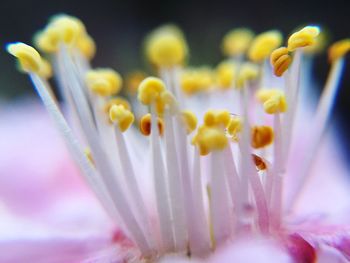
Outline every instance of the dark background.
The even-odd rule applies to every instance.
[[[45,25],[50,16],[57,13],[65,13],[76,16],[84,22],[90,35],[95,39],[97,46],[97,54],[92,63],[96,66],[111,66],[124,73],[136,68],[145,68],[145,64],[142,54],[142,41],[145,34],[155,27],[170,22],[177,24],[184,30],[189,43],[191,52],[190,63],[194,65],[201,64],[215,64],[221,59],[220,44],[223,35],[230,29],[240,26],[250,27],[256,32],[272,29],[280,29],[286,36],[298,26],[307,23],[316,23],[329,29],[333,40],[350,37],[350,1],[344,0],[322,1],[308,1],[304,0],[288,1],[254,0],[198,2],[191,1],[167,0],[149,1],[133,0],[123,1],[119,0],[75,1],[59,0],[3,1],[0,6],[0,38],[2,50],[0,52],[0,98],[7,98],[12,99],[27,94],[34,94],[27,78],[16,71],[13,59],[4,50],[5,43],[12,41],[19,41],[30,43],[34,33]],[[349,126],[350,84],[350,64],[348,59],[342,85],[335,110],[341,133],[345,141],[344,148],[346,156],[350,155],[348,134],[350,130]],[[317,59],[315,75],[317,81],[321,83],[325,80],[329,66],[325,55],[321,55]]]

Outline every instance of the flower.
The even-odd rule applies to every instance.
[[[35,37],[36,46],[50,57],[54,70],[34,48],[23,43],[8,44],[7,51],[17,58],[21,69],[28,73],[51,118],[64,139],[73,158],[79,166],[82,176],[110,217],[119,227],[117,234],[101,243],[101,256],[94,257],[94,261],[144,261],[177,262],[181,261],[238,262],[269,262],[272,257],[278,262],[313,262],[317,259],[334,262],[349,259],[349,229],[343,216],[350,206],[345,196],[349,182],[337,157],[333,142],[320,147],[344,65],[344,57],[350,48],[350,40],[339,41],[330,47],[331,70],[317,109],[311,115],[307,106],[311,96],[301,96],[311,83],[301,82],[300,73],[312,74],[304,68],[312,47],[319,41],[320,27],[308,26],[290,35],[286,47],[280,47],[283,35],[274,29],[254,37],[252,31],[239,29],[224,39],[224,51],[231,56],[214,71],[209,68],[183,69],[189,51],[182,31],[173,26],[164,26],[151,33],[147,38],[145,46],[146,55],[160,77],[148,77],[139,82],[137,96],[130,97],[131,103],[117,96],[122,86],[122,78],[116,71],[106,68],[92,69],[89,61],[95,52],[95,45],[81,21],[71,16],[57,15]],[[59,90],[67,106],[67,113],[63,113],[53,94],[48,78],[52,71],[57,79]],[[320,193],[332,197],[331,207]],[[311,185],[307,184],[309,179],[317,180]],[[130,94],[135,93],[134,80]],[[139,119],[139,127],[132,124]],[[112,229],[103,233],[116,233]],[[245,61],[246,53],[251,62]]]

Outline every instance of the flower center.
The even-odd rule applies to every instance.
[[[197,256],[205,256],[222,243],[242,232],[259,235],[276,234],[282,226],[283,213],[293,207],[310,173],[311,166],[333,104],[344,64],[344,55],[350,48],[350,40],[344,40],[333,45],[330,50],[331,70],[314,119],[310,126],[312,136],[308,142],[305,160],[295,190],[287,203],[283,203],[283,181],[288,172],[287,162],[294,135],[300,83],[301,61],[306,58],[306,49],[318,42],[319,27],[308,26],[292,34],[286,47],[281,47],[282,35],[277,31],[269,31],[256,36],[248,29],[239,29],[231,32],[224,38],[223,49],[228,59],[218,65],[215,71],[207,67],[187,68],[183,67],[188,51],[187,43],[181,31],[173,26],[161,27],[150,34],[146,41],[146,56],[156,68],[161,78],[145,77],[139,73],[130,78],[130,103],[117,95],[122,87],[122,78],[116,71],[107,68],[91,69],[89,61],[95,52],[95,45],[82,23],[74,17],[63,15],[53,18],[47,26],[36,38],[36,43],[41,50],[49,54],[60,92],[68,109],[68,115],[63,115],[47,80],[52,70],[35,49],[22,43],[8,44],[8,51],[17,58],[23,71],[28,72],[39,95],[57,127],[63,136],[73,157],[82,170],[82,174],[106,210],[138,248],[143,256],[155,257],[167,252],[182,252]],[[139,130],[133,124],[135,119],[139,119]],[[137,86],[137,98],[133,95]],[[249,61],[244,61],[246,54]]]

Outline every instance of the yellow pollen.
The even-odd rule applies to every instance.
[[[292,59],[290,55],[289,54],[288,49],[285,47],[280,47],[272,52],[270,58],[271,65],[272,65],[274,70],[274,74],[279,77],[282,76],[284,72],[288,69],[290,64],[291,64]]]
[[[322,27],[322,29],[318,35],[315,39],[315,41],[313,45],[308,46],[303,49],[305,53],[310,54],[318,54],[324,51],[329,42],[329,35]]]
[[[234,140],[238,140],[238,133],[241,132],[242,128],[242,121],[240,117],[236,116],[235,116],[231,118],[229,123],[227,127],[227,132],[233,139]]]
[[[109,113],[110,109],[113,105],[121,105],[126,109],[130,111],[131,111],[131,107],[129,102],[125,99],[121,97],[116,97],[111,99],[105,104],[104,109],[104,111],[107,113]]]
[[[159,98],[161,93],[166,89],[165,86],[164,82],[160,79],[155,77],[148,77],[141,82],[138,89],[138,100],[142,103],[146,105],[150,105],[151,103],[155,103],[158,98]]]
[[[75,17],[70,16],[66,15],[57,15],[52,18],[46,28],[42,31],[37,34],[35,38],[35,43],[42,51],[50,53],[58,51],[58,46],[62,43],[70,46],[76,44],[81,36],[84,36],[86,33],[85,27],[81,21]]]
[[[29,73],[31,72],[39,74],[41,69],[43,65],[42,60],[40,55],[34,48],[30,46],[20,42],[15,42],[17,43],[12,43],[7,45],[7,51],[12,55],[17,58],[21,69],[25,72]]]
[[[240,89],[244,87],[245,83],[249,81],[252,81],[258,78],[259,74],[259,69],[257,65],[249,62],[246,62],[241,66],[239,70],[237,79],[236,84],[236,88]]]
[[[204,124],[209,127],[213,127],[214,126],[218,128],[226,128],[228,125],[230,121],[231,117],[230,113],[226,110],[209,110],[205,113],[204,118]]]
[[[146,136],[149,136],[151,133],[151,114],[148,113],[141,118],[139,126],[140,128],[141,133]],[[161,135],[163,135],[164,129],[164,123],[162,119],[158,117],[157,116],[157,121],[159,133]]]
[[[42,58],[41,61],[40,69],[39,70],[38,74],[42,77],[46,79],[50,79],[48,78],[52,77],[52,69],[50,63],[46,60]]]
[[[286,111],[287,109],[287,104],[284,93],[283,91],[276,89],[260,89],[256,94],[257,99],[263,104],[265,112],[269,114],[281,113]]]
[[[94,56],[96,52],[96,46],[94,41],[91,36],[87,35],[89,34],[84,34],[78,38],[77,43],[76,42],[77,47],[84,56],[88,59],[92,59]]]
[[[274,135],[273,129],[269,126],[254,126],[253,128],[252,126],[251,137],[252,135],[251,143],[252,147],[256,149],[265,147],[273,143]]]
[[[181,113],[181,115],[183,122],[185,125],[187,134],[189,134],[195,130],[197,126],[197,118],[195,114],[192,111],[188,110],[183,110]]]
[[[339,59],[345,56],[350,50],[350,38],[342,40],[336,42],[330,46],[328,53],[329,60],[332,62],[334,62]]]
[[[287,109],[287,104],[284,95],[278,95],[274,96],[265,101],[263,105],[264,107],[265,112],[269,114],[273,114],[285,112]]]
[[[224,36],[222,44],[222,50],[224,54],[224,55],[231,56],[236,56],[244,54],[247,50],[254,37],[254,33],[250,30],[245,28],[239,28],[234,30],[230,31]]]
[[[221,129],[206,126],[203,126],[199,127],[198,132],[194,137],[192,141],[193,144],[197,145],[198,148],[201,155],[206,155],[213,151],[217,151],[222,150],[228,145],[228,139],[225,134]]]
[[[256,97],[259,102],[263,103],[270,98],[277,95],[283,95],[283,91],[278,89],[261,89],[256,92]]]
[[[88,71],[86,75],[86,82],[88,86],[92,91],[101,96],[109,96],[117,94],[120,90],[122,85],[122,80],[121,76],[117,72],[112,69],[104,68],[99,68],[101,69],[92,70]]]
[[[132,124],[134,121],[134,116],[132,112],[124,108],[124,106],[120,105],[114,105],[110,108],[109,115],[111,122],[116,123],[117,123],[119,128],[122,131],[120,132],[125,132]]]
[[[223,89],[227,89],[232,88],[237,74],[238,69],[238,65],[236,63],[229,61],[223,61],[217,66],[216,71],[216,81],[219,87]]]
[[[275,30],[271,30],[258,35],[253,41],[248,52],[248,58],[254,62],[261,62],[270,56],[271,52],[279,46],[281,45],[282,39],[282,35],[279,31]]]
[[[148,59],[152,64],[158,67],[171,67],[177,65],[183,64],[186,58],[188,51],[187,45],[183,35],[181,31],[177,27],[173,26],[164,26],[155,30],[146,38],[145,45],[145,52]]]
[[[181,79],[180,79],[182,91],[186,94],[188,95],[192,95],[196,93],[208,90],[214,83],[214,75],[211,69],[207,67],[203,67],[199,68],[189,68],[183,71],[181,75]]]
[[[178,104],[176,99],[172,93],[170,91],[166,90],[165,91],[161,93],[160,98],[161,103],[164,104],[164,107],[167,107],[170,111],[171,114],[175,114],[178,110]]]
[[[295,49],[313,45],[316,41],[316,39],[320,31],[319,27],[315,26],[307,26],[302,29],[294,33],[289,37],[288,42],[288,50],[290,51],[294,51]]]

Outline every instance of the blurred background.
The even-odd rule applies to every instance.
[[[97,46],[97,54],[93,61],[94,66],[110,66],[122,73],[135,69],[148,69],[142,54],[142,40],[147,32],[164,23],[175,23],[183,29],[187,37],[191,51],[190,64],[195,65],[203,64],[214,65],[222,59],[220,44],[223,35],[232,28],[243,26],[251,28],[257,33],[274,28],[281,30],[286,36],[299,25],[310,23],[321,25],[328,29],[332,40],[350,37],[350,20],[349,15],[350,1],[338,0],[327,2],[314,0],[310,1],[297,0],[293,1],[273,1],[269,0],[237,1],[226,1],[217,0],[210,2],[200,2],[177,0],[150,0],[146,1],[136,0],[108,0],[88,1],[58,0],[54,1],[33,0],[29,1],[2,1],[1,5],[0,26],[0,38],[2,49],[0,53],[0,100],[12,100],[25,95],[35,95],[26,76],[18,73],[15,68],[14,61],[4,50],[5,43],[12,41],[19,41],[31,43],[33,34],[44,26],[50,16],[59,13],[65,13],[76,16],[84,22],[90,35],[95,39]],[[340,125],[339,131],[345,141],[344,148],[346,155],[350,157],[348,133],[350,129],[349,117],[350,93],[350,64],[348,59],[347,66],[335,111],[337,120]],[[320,56],[316,59],[315,80],[319,83],[324,83],[329,67],[326,54]]]

